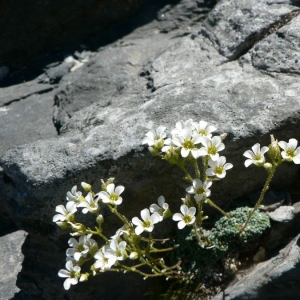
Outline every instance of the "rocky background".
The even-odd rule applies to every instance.
[[[3,272],[9,270],[10,274],[2,277],[4,289],[0,289],[0,299],[147,299],[145,295],[153,283],[134,275],[104,274],[72,288],[66,293],[56,272],[64,266],[68,235],[52,223],[56,205],[63,204],[66,192],[74,185],[83,181],[91,183],[97,190],[101,178],[116,177],[117,183],[125,185],[123,212],[132,217],[163,194],[175,212],[179,206],[178,201],[184,194],[184,185],[181,180],[182,175],[177,169],[151,157],[141,141],[147,131],[160,125],[172,128],[178,120],[203,119],[216,125],[220,132],[228,133],[224,154],[234,167],[225,180],[216,184],[213,194],[219,205],[225,207],[234,201],[240,201],[250,193],[259,189],[264,181],[266,171],[253,168],[244,169],[242,153],[257,142],[268,146],[270,132],[280,140],[299,139],[300,89],[300,2],[296,0],[224,0],[217,3],[205,0],[135,1],[122,1],[80,1],[57,8],[55,1],[41,1],[33,8],[24,10],[31,23],[7,17],[21,12],[20,5],[1,2],[1,28],[10,28],[1,32],[0,73],[0,202],[1,245],[12,245],[11,269],[2,264]],[[281,254],[281,263],[290,266],[274,278],[285,272],[291,275],[286,284],[272,284],[272,276],[268,276],[263,289],[261,281],[249,292],[244,281],[236,288],[224,292],[222,296],[229,299],[275,299],[273,294],[299,296],[299,247],[297,238],[288,244],[300,231],[298,220],[293,225],[293,231],[284,231],[285,238],[274,246],[265,256],[270,265],[281,248],[292,249]],[[273,180],[273,188],[288,191],[292,196],[289,206],[298,200],[299,184],[299,167],[292,164],[281,168]],[[22,260],[24,258],[15,288],[14,281]],[[5,247],[0,247],[1,252],[8,253]],[[22,253],[18,250],[24,239]],[[290,294],[284,294],[288,285]],[[294,205],[295,216],[299,207]]]

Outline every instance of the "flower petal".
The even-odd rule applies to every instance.
[[[135,231],[136,235],[140,235],[144,230],[144,227],[142,226],[137,226],[135,229]]]
[[[144,221],[149,220],[150,216],[150,214],[149,209],[146,208],[142,210],[140,214],[141,214],[141,216]]]
[[[115,185],[116,184],[112,183],[108,185],[107,185],[106,189],[108,194],[110,194],[114,193],[115,189]]]
[[[125,190],[125,187],[123,186],[117,186],[115,190],[115,193],[119,195]]]
[[[175,213],[172,218],[174,221],[181,221],[183,219],[183,215],[180,213]]]
[[[177,225],[179,229],[183,229],[186,225],[186,224],[183,220],[179,222],[178,223]]]

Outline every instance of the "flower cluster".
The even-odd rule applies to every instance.
[[[166,202],[164,196],[159,196],[157,204],[151,204],[149,208],[145,208],[140,212],[141,218],[135,217],[130,221],[118,212],[117,208],[123,201],[121,195],[124,191],[124,186],[115,186],[113,179],[109,179],[106,183],[102,180],[102,191],[94,194],[91,185],[83,182],[80,184],[87,193],[85,197],[75,186],[66,195],[66,207],[59,205],[55,208],[58,214],[54,215],[53,220],[56,224],[63,228],[69,228],[73,230],[72,237],[68,240],[69,247],[66,251],[66,269],[61,269],[58,273],[59,276],[65,278],[64,287],[67,291],[73,285],[81,281],[87,280],[90,275],[95,275],[112,269],[117,270],[138,272],[146,277],[157,276],[179,277],[184,275],[179,271],[179,265],[170,268],[165,265],[163,260],[152,259],[151,254],[162,251],[170,251],[171,249],[164,250],[155,248],[152,236],[140,238],[140,235],[144,232],[151,234],[155,224],[161,222],[166,218],[172,215]],[[114,235],[109,238],[104,235],[102,225],[104,221],[103,215],[100,212],[102,205],[106,205],[124,224]],[[87,228],[83,224],[76,222],[75,215],[81,207],[82,214],[91,213],[96,215],[96,221],[97,225],[94,230]],[[120,263],[128,258],[132,260],[140,259],[140,263],[135,266],[127,266]],[[152,274],[148,274],[138,269],[144,266],[149,266],[152,270]],[[90,270],[87,272],[82,272],[82,266],[90,261]],[[91,236],[100,237],[105,243],[99,247],[97,241]],[[153,269],[153,260],[157,265]],[[80,236],[77,240],[75,236]]]
[[[271,143],[269,147],[265,146],[261,148],[259,143],[257,143],[252,147],[252,151],[250,150],[245,151],[243,155],[248,158],[245,162],[245,168],[253,164],[257,166],[264,166],[267,168],[271,167],[269,162],[267,166],[265,166],[266,160],[264,155],[267,151],[272,161],[276,158],[276,164],[280,164],[284,161],[290,162],[294,162],[296,164],[300,164],[300,147],[297,148],[298,142],[295,138],[290,139],[288,143],[284,141],[275,141],[273,136],[271,136]],[[279,151],[281,147],[282,151]]]
[[[204,218],[202,212],[202,207],[204,202],[209,204],[223,212],[209,198],[211,194],[210,188],[214,180],[218,180],[223,179],[226,175],[226,171],[233,167],[232,163],[227,163],[225,156],[220,156],[220,152],[226,148],[223,141],[226,135],[213,135],[217,128],[205,121],[194,122],[192,119],[185,121],[180,121],[176,123],[175,128],[170,131],[170,137],[166,132],[166,127],[161,126],[147,133],[142,143],[148,145],[150,150],[153,155],[158,156],[172,164],[178,165],[183,170],[186,175],[186,179],[192,183],[192,186],[186,188],[186,192],[194,196],[194,201],[184,200],[184,204],[180,207],[181,213],[176,213],[173,217],[174,221],[179,221],[178,228],[182,229],[187,225],[200,224]],[[195,171],[194,175],[189,174],[187,164],[191,164]],[[202,159],[203,171],[201,175],[198,164],[198,159]]]
[[[216,136],[212,137],[212,133],[217,129],[213,126],[204,121],[195,122],[191,119],[184,122],[182,121],[177,122],[175,127],[171,132],[171,137],[167,138],[165,131],[167,127],[159,126],[156,130],[152,130],[146,134],[146,138],[143,139],[142,144],[148,144],[152,152],[161,151],[166,153],[172,156],[173,152],[179,152],[184,159],[190,155],[196,159],[202,156],[208,156],[212,161],[216,161],[220,157],[218,152],[224,150],[225,147],[220,136]]]
[[[142,143],[147,144],[151,153],[178,167],[184,172],[185,178],[189,183],[185,190],[187,194],[179,208],[180,213],[172,213],[168,204],[162,195],[158,197],[157,202],[140,211],[140,217],[136,216],[130,219],[120,213],[117,208],[123,203],[122,193],[126,190],[123,185],[116,186],[112,177],[105,182],[102,180],[101,191],[97,193],[93,192],[91,184],[81,182],[84,192],[78,191],[76,185],[66,195],[66,205],[58,205],[52,221],[64,229],[71,229],[71,237],[68,242],[69,247],[66,251],[66,267],[58,272],[59,276],[65,278],[64,286],[66,290],[78,282],[87,280],[89,276],[109,271],[137,272],[145,277],[165,276],[168,278],[187,279],[191,277],[180,269],[180,262],[173,266],[167,266],[162,258],[158,258],[158,254],[172,251],[174,247],[164,248],[164,240],[154,239],[153,234],[156,225],[171,217],[177,224],[178,230],[190,226],[194,229],[192,233],[200,245],[204,246],[200,228],[207,217],[203,214],[206,203],[218,210],[229,219],[230,215],[222,210],[219,206],[210,199],[213,182],[222,180],[233,165],[227,162],[225,156],[219,155],[225,148],[223,141],[227,134],[214,135],[218,128],[202,120],[198,122],[190,120],[177,122],[174,128],[167,134],[166,127],[162,126],[148,132]],[[300,147],[297,148],[298,142],[294,139],[290,139],[288,143],[283,141],[278,142],[271,135],[271,145],[262,147],[256,143],[251,149],[244,152],[246,168],[252,165],[265,168],[268,173],[268,177],[260,197],[244,225],[239,227],[240,231],[244,230],[253,214],[259,207],[265,193],[277,167],[285,161],[300,164]],[[114,235],[109,237],[105,235],[103,226],[104,218],[101,213],[104,206],[121,221],[122,227],[117,230]],[[96,225],[94,229],[88,228],[83,224],[76,221],[76,215],[80,210],[84,214],[90,213],[95,215]],[[134,260],[139,260],[137,264],[127,263],[127,259]],[[269,162],[265,156],[266,152],[269,157]],[[151,271],[146,273],[145,266]]]
[[[254,208],[249,214],[247,219],[244,225],[240,227],[240,231],[243,231],[246,227],[254,213],[260,206],[271,181],[278,166],[279,166],[284,162],[293,162],[296,164],[300,164],[300,147],[297,148],[298,142],[295,138],[290,139],[288,143],[284,141],[277,142],[272,134],[271,137],[271,143],[268,147],[266,146],[261,147],[259,143],[256,143],[253,147],[252,145],[252,150],[245,151],[243,155],[247,158],[245,162],[245,167],[248,167],[253,164],[258,167],[264,167],[268,173],[268,177],[262,191],[260,196]],[[267,161],[265,156],[266,152],[271,160]]]

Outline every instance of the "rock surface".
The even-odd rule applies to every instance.
[[[1,259],[0,278],[0,299],[11,299],[14,295],[14,294],[20,290],[16,286],[16,281],[17,275],[20,271],[22,267],[23,255],[21,251],[21,248],[26,236],[25,232],[21,230],[18,231],[13,232],[0,237],[0,255]]]
[[[299,287],[300,281],[299,277],[300,247],[300,235],[299,235],[291,241],[285,248],[280,251],[278,255],[267,261],[256,265],[249,273],[245,275],[236,283],[230,286],[223,292],[212,299],[214,300],[219,300],[224,299],[228,300],[249,299],[297,299],[299,295]]]
[[[62,280],[57,277],[57,271],[63,267],[67,238],[62,231],[54,227],[52,222],[55,206],[62,203],[66,193],[74,185],[84,180],[99,189],[99,178],[116,177],[117,182],[125,186],[123,211],[132,217],[163,193],[175,212],[178,208],[178,201],[184,194],[185,183],[181,183],[182,173],[161,161],[153,159],[147,150],[141,145],[141,141],[147,131],[163,124],[172,128],[179,119],[207,120],[219,128],[219,133],[228,132],[224,154],[234,166],[224,181],[219,182],[213,190],[214,197],[221,206],[259,188],[267,175],[263,169],[250,168],[245,172],[242,153],[258,141],[263,145],[269,145],[269,133],[274,133],[277,139],[284,140],[293,137],[299,140],[300,83],[297,66],[300,47],[299,43],[300,9],[296,1],[257,0],[245,1],[221,1],[212,10],[212,3],[208,1],[181,0],[159,9],[156,19],[135,29],[129,34],[89,55],[88,61],[72,72],[69,65],[52,65],[37,81],[31,82],[33,91],[23,91],[19,97],[11,96],[2,101],[6,108],[10,108],[14,100],[33,101],[41,91],[50,92],[39,96],[54,95],[55,107],[53,119],[59,134],[57,139],[50,131],[41,137],[47,139],[8,149],[1,158],[0,198],[18,226],[30,233],[24,245],[25,260],[17,285],[22,289],[14,299],[56,299],[60,298],[81,299],[91,298],[100,296],[104,299],[129,299],[125,297],[142,297],[147,287],[143,280],[134,276],[117,276],[122,285],[115,289],[111,284],[115,275],[106,274],[72,289],[67,293],[62,288]],[[298,167],[291,164],[281,168],[273,181],[277,188],[284,187],[297,179]],[[124,296],[122,287],[132,285],[136,286]],[[98,280],[103,283],[99,291]],[[142,10],[137,18],[143,16]]]
[[[294,210],[296,209],[292,206],[281,206],[274,211],[269,213],[270,218],[275,221],[280,222],[287,222],[293,219],[294,215]]]

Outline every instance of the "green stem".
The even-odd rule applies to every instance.
[[[196,178],[200,179],[201,174],[200,171],[197,160],[195,158],[193,162],[193,163],[195,171],[195,174]]]
[[[121,267],[127,271],[135,272],[141,275],[142,275],[147,278],[149,277],[153,277],[164,276],[172,278],[177,278],[180,276],[176,274],[176,272],[154,273],[155,274],[150,273],[146,273],[141,271],[141,270],[130,267],[128,267],[124,265],[120,264]],[[111,268],[110,271],[120,272],[120,270],[118,269]]]
[[[206,181],[207,179],[206,171],[208,167],[208,156],[204,156],[203,158],[202,156],[203,171],[203,176],[202,181]]]
[[[89,233],[96,235],[99,235],[102,239],[106,241],[106,242],[110,240],[104,236],[101,232],[97,230],[97,231],[92,230],[89,228],[87,228],[86,232]]]
[[[229,213],[227,213],[224,211],[211,200],[212,199],[206,198],[205,200],[208,204],[216,209],[228,218],[230,218],[231,217]]]
[[[171,251],[175,249],[174,247],[170,247],[168,248],[160,249],[152,248],[150,251],[150,253],[154,253],[163,252]]]
[[[239,230],[241,232],[243,232],[247,226],[251,218],[254,213],[260,206],[265,194],[269,187],[269,185],[274,175],[276,169],[278,165],[274,163],[272,168],[269,173],[268,177],[262,190],[259,198],[255,206],[252,210],[248,215],[248,217],[245,223]]]
[[[187,179],[192,182],[193,182],[193,179],[190,175],[186,169],[182,164],[178,164],[178,166],[182,169],[185,174]]]
[[[126,217],[118,212],[116,207],[114,207],[110,204],[107,204],[107,205],[113,214],[114,214],[129,227],[133,228],[132,227],[132,226]]]

